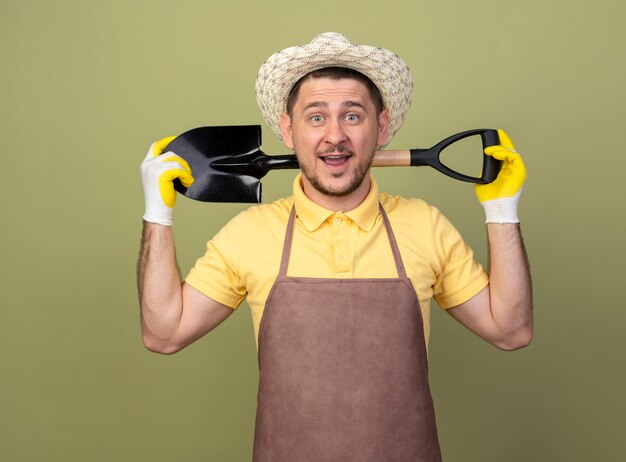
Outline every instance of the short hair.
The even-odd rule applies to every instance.
[[[384,108],[384,105],[381,93],[374,83],[365,75],[353,69],[342,67],[328,67],[315,70],[307,74],[298,80],[291,89],[287,99],[287,113],[292,116],[293,107],[297,99],[301,85],[307,80],[313,78],[329,78],[337,80],[342,79],[354,79],[364,84],[368,90],[371,99],[375,107],[378,116]]]

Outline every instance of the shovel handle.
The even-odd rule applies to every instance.
[[[372,166],[375,167],[400,166],[411,166],[411,150],[386,150],[384,151],[377,151],[373,159]]]
[[[495,180],[501,168],[501,162],[483,153],[483,163],[482,172],[480,177],[469,176],[456,171],[443,164],[440,159],[440,155],[443,149],[460,140],[472,136],[481,135],[483,150],[487,147],[499,144],[499,140],[497,130],[491,129],[474,129],[450,136],[429,149],[423,149],[376,151],[372,165],[376,167],[393,166],[430,166],[450,177],[462,181],[479,184],[487,184]]]

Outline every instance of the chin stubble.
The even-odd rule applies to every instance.
[[[312,173],[309,168],[301,165],[301,170],[303,174],[314,188],[319,192],[325,195],[333,197],[344,197],[350,195],[360,187],[372,164],[374,153],[372,153],[369,158],[369,162],[359,165],[354,172],[354,175],[352,180],[346,189],[340,190],[330,190],[324,186],[316,175]],[[353,152],[349,150],[344,146],[340,145],[326,151],[322,154],[328,155],[339,154],[343,154],[352,156]],[[341,178],[345,173],[331,175],[335,178]]]

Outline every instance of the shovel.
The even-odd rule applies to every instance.
[[[174,183],[175,189],[180,193],[192,199],[207,202],[262,203],[261,178],[271,170],[280,169],[298,169],[299,165],[295,154],[268,156],[260,150],[261,142],[261,125],[248,126],[219,126],[195,128],[178,136],[167,145],[164,152],[171,151],[183,158],[189,163],[195,182],[187,189],[176,179]],[[457,172],[440,162],[440,155],[443,149],[460,140],[472,136],[481,136],[483,148],[499,144],[498,131],[491,129],[474,129],[450,136],[429,149],[415,149],[396,151],[376,151],[372,166],[429,166],[452,178],[462,181],[479,184],[487,184],[496,179],[501,167],[502,162],[483,154],[482,173],[480,177],[473,177]]]

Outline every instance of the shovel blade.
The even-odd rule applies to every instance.
[[[184,187],[178,180],[174,180],[174,187],[180,194],[195,200],[207,202],[261,203],[261,179],[251,175],[229,173],[211,168],[211,162],[224,158],[231,159],[239,155],[247,155],[260,151],[261,139],[261,128],[258,124],[247,126],[225,126],[201,127],[190,130],[178,136],[167,145],[164,152],[171,151],[183,158],[189,163],[195,182],[188,188]]]

